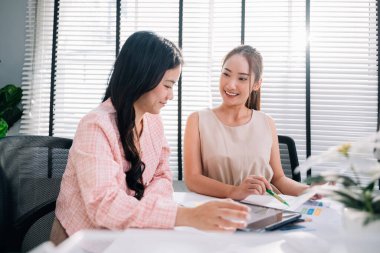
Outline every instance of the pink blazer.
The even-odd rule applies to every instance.
[[[118,130],[116,124],[116,111],[109,99],[81,119],[77,129],[72,148],[70,149],[68,161],[62,181],[56,209],[56,216],[69,236],[82,229],[98,229],[102,228],[114,230],[121,230],[129,227],[148,228],[174,228],[177,206],[172,197],[173,190],[172,185],[172,174],[168,165],[168,159],[170,152],[169,147],[164,135],[163,126],[159,115],[145,114],[143,120],[143,130],[140,140],[142,159],[146,166],[143,175],[143,182],[146,187],[144,196],[140,201],[133,197],[134,192],[126,187],[125,171],[129,170],[130,164],[125,160]]]

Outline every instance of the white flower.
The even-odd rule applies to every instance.
[[[306,161],[296,168],[295,172],[304,172],[313,166],[328,162],[340,162],[340,168],[354,170],[354,172],[362,175],[371,177],[372,181],[380,177],[380,164],[377,159],[380,159],[380,132],[377,133],[352,143],[348,143],[341,145],[332,147],[318,155],[312,156],[306,159]]]
[[[310,187],[317,193],[333,199],[343,204],[344,206],[362,211],[366,211],[370,214],[363,224],[366,225],[376,220],[380,220],[380,195],[374,191],[375,182],[380,178],[380,165],[379,161],[380,155],[380,133],[378,132],[375,134],[352,143],[348,143],[338,146],[333,147],[317,156],[311,156],[302,164],[295,171],[303,172],[315,165],[327,162],[339,162],[338,170],[327,170],[316,176],[311,177],[306,180],[310,183],[317,183],[330,182],[335,183],[332,185],[325,184]],[[367,176],[372,177],[368,184],[363,185],[360,180],[361,176]],[[350,176],[341,173],[349,169],[353,178]]]
[[[346,159],[339,150],[341,146],[336,146],[329,148],[327,151],[323,152],[318,155],[314,155],[310,156],[301,164],[297,167],[295,171],[296,173],[300,172],[304,172],[306,171],[313,166],[327,162],[344,162],[347,160]]]

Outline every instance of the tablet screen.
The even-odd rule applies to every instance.
[[[253,205],[248,205],[251,209],[250,215],[251,217],[249,221],[246,229],[243,230],[248,231],[265,231],[274,230],[282,226],[295,221],[301,217],[301,214],[296,212],[281,210],[265,207]]]

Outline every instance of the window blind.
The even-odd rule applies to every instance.
[[[121,0],[121,28],[120,43],[121,47],[130,34],[140,30],[148,30],[153,31],[160,35],[165,37],[177,45],[178,45],[179,19],[179,0],[167,0],[161,1],[147,0],[131,1]],[[161,112],[161,116],[163,121],[166,137],[170,146],[171,152],[169,163],[171,169],[172,169],[174,178],[178,178],[178,105],[178,85],[175,85],[173,91],[174,96],[173,100],[168,102]]]
[[[359,0],[355,1],[339,0],[317,0],[311,1],[310,40],[311,84],[311,150],[314,155],[326,150],[330,147],[346,142],[353,141],[376,132],[377,124],[378,77],[377,68],[377,39],[376,0]],[[313,167],[312,174],[317,174],[321,171],[335,166],[333,163]]]
[[[185,64],[182,75],[182,91],[183,95],[182,104],[182,134],[184,133],[186,122],[188,117],[192,112],[213,107],[220,104],[219,83],[219,78],[224,55],[233,48],[240,45],[241,31],[241,1],[223,1],[184,1],[183,26],[183,51],[185,60]]]
[[[23,94],[22,101],[23,113],[20,126],[20,134],[47,135],[49,130],[49,114],[50,94],[51,64],[52,48],[54,1],[48,1],[28,0],[27,5],[25,32],[25,52],[22,76],[22,84]]]
[[[264,66],[262,87],[261,92],[262,110],[268,114],[275,120],[278,134],[290,136],[294,139],[296,143],[299,160],[302,161],[306,158],[306,91],[305,44],[306,40],[305,35],[306,10],[305,1],[296,1],[280,0],[274,1],[257,0],[246,2],[246,28],[245,43],[257,48],[262,53]]]
[[[59,3],[59,21],[57,45],[56,71],[54,75],[55,85],[53,135],[57,136],[73,138],[78,123],[80,118],[100,103],[104,93],[111,67],[115,58],[115,1],[65,0]],[[26,34],[27,32],[25,63],[23,74],[23,103],[24,112],[20,129],[20,133],[25,134],[48,135],[49,127],[50,87],[52,44],[54,1],[41,0],[37,1],[28,1]]]
[[[180,0],[153,1],[145,0],[128,1],[121,0],[120,21],[120,46],[129,35],[138,30],[152,30],[178,44],[180,35],[185,62],[182,75],[182,93],[181,122],[179,122],[177,85],[174,90],[175,96],[162,112],[165,130],[171,149],[170,165],[177,179],[177,167],[182,161],[178,161],[178,130],[181,123],[182,135],[189,113],[206,108],[218,106],[221,102],[219,91],[219,77],[223,58],[228,51],[241,43],[242,36],[245,43],[257,48],[263,54],[264,68],[262,95],[262,110],[272,116],[276,122],[279,134],[288,135],[295,139],[301,163],[306,157],[306,104],[311,103],[311,154],[317,154],[341,142],[355,140],[376,131],[378,86],[377,78],[377,45],[376,0],[320,0],[310,1],[310,38],[306,38],[306,1],[297,0],[207,1],[199,0],[183,1],[183,13],[180,13]],[[116,54],[116,28],[117,12],[116,1],[106,0],[60,0],[54,80],[54,92],[53,135],[72,138],[81,117],[99,104],[103,96]],[[22,85],[24,92],[22,103],[24,109],[20,129],[21,134],[48,135],[52,55],[53,21],[54,6],[51,0],[28,0],[26,20],[25,62],[23,69]],[[310,39],[310,85],[311,101],[306,100],[306,40]],[[313,167],[313,174],[330,167],[328,166]],[[182,23],[178,22],[181,15]]]
[[[115,59],[115,54],[116,46],[115,42],[116,18],[116,2],[113,0],[66,0],[60,1],[59,10],[59,22],[57,48],[56,70],[55,79],[55,88],[54,135],[73,138],[79,120],[87,113],[99,105],[103,98],[107,84],[108,79]]]

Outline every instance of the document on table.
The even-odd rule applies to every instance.
[[[240,202],[273,208],[284,210],[294,211],[307,201],[312,197],[314,196],[316,192],[312,190],[309,191],[301,195],[296,197],[287,195],[279,194],[279,196],[285,200],[289,205],[289,206],[286,205],[282,203],[278,200],[272,196],[267,194],[261,195],[251,195],[249,196],[245,199]]]

